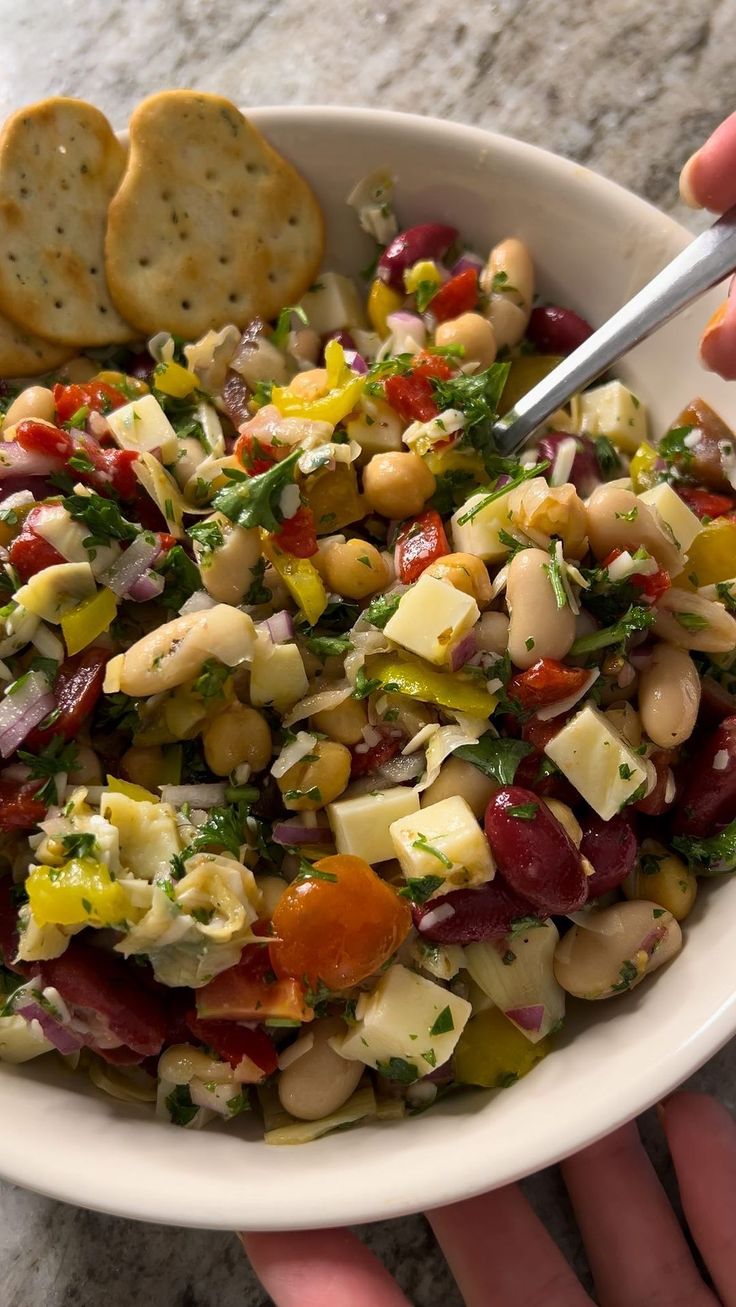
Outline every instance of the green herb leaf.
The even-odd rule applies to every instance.
[[[189,527],[187,534],[200,545],[202,552],[202,561],[218,549],[222,548],[224,541],[222,529],[217,520],[203,520]]]
[[[215,848],[224,848],[238,859],[241,845],[246,842],[248,831],[247,822],[250,816],[250,812],[248,803],[241,802],[227,807],[215,807],[211,809],[207,821],[198,829],[197,834],[188,847],[178,856],[183,863],[199,851]]]
[[[91,542],[98,544],[107,544],[112,540],[132,540],[141,534],[140,525],[131,522],[124,518],[117,504],[113,501],[94,493],[87,495],[72,493],[63,499],[63,506],[73,519],[85,523],[89,530]]]
[[[530,915],[513,919],[511,923],[507,938],[512,941],[524,935],[530,930],[543,927],[546,923],[538,918]]]
[[[372,693],[382,688],[383,682],[378,678],[368,678],[365,673],[364,669],[360,668],[357,672],[355,686],[353,692],[353,697],[359,700],[366,698]]]
[[[444,878],[437,876],[430,875],[419,878],[412,878],[408,881],[407,885],[398,891],[399,896],[419,905],[424,904],[434,892],[445,884]]]
[[[434,1037],[454,1030],[454,1023],[450,1007],[446,1006],[438,1015],[429,1032],[430,1036]]]
[[[428,504],[444,517],[451,515],[460,504],[464,503],[472,491],[477,485],[477,479],[474,472],[457,467],[449,469],[436,475],[436,484],[435,491]]]
[[[97,851],[97,840],[93,833],[74,832],[61,837],[62,848],[69,859],[76,858],[92,857]]]
[[[157,570],[165,577],[165,588],[159,601],[168,609],[178,612],[185,602],[197,591],[202,590],[202,582],[199,570],[180,545],[174,545],[165,555],[162,561],[157,566]]]
[[[573,644],[570,651],[570,656],[576,656],[626,642],[635,633],[647,630],[654,624],[656,614],[653,609],[640,606],[632,606],[617,623],[611,626],[579,638]]]
[[[514,805],[504,808],[507,814],[515,818],[522,820],[529,821],[534,819],[539,809],[538,805],[534,803],[528,803],[526,804]]]
[[[396,593],[390,595],[380,595],[373,599],[365,611],[364,615],[370,623],[380,629],[384,629],[387,623],[397,610],[402,596]]]
[[[413,1064],[400,1057],[392,1057],[388,1060],[377,1062],[376,1069],[381,1076],[404,1084],[410,1084],[419,1078],[419,1072]]]
[[[204,662],[200,674],[194,682],[193,687],[194,692],[200,695],[206,701],[223,696],[225,684],[232,673],[232,669],[215,658],[209,658]]]
[[[466,419],[464,438],[475,428],[488,429],[497,418],[500,401],[508,376],[510,364],[506,362],[492,364],[488,369],[472,374],[461,374],[447,380],[433,379],[432,384],[436,402],[440,410],[456,409],[462,412]]]
[[[672,841],[673,847],[684,855],[691,867],[701,875],[713,876],[733,872],[736,868],[736,818],[719,833],[713,836],[703,838],[682,836],[675,836]]]
[[[172,1123],[183,1127],[188,1125],[196,1116],[198,1109],[192,1100],[189,1085],[177,1085],[166,1098],[166,1105]]]
[[[693,612],[681,611],[672,613],[679,624],[686,630],[692,632],[696,632],[707,628],[708,624],[707,619],[700,614]]]
[[[300,800],[305,798],[311,801],[321,803],[322,795],[320,790],[316,785],[305,790],[297,789],[292,789],[285,792],[283,796],[285,800],[293,801]]]
[[[283,349],[287,343],[292,326],[292,315],[296,316],[303,326],[308,326],[308,315],[300,305],[283,307],[279,313],[276,324],[271,336],[271,342],[277,349]]]
[[[625,960],[619,971],[619,981],[610,988],[615,993],[627,991],[631,986],[639,977],[639,973],[635,964],[629,960]]]
[[[304,637],[307,648],[317,657],[326,658],[332,656],[339,656],[349,651],[352,647],[352,643],[348,636],[336,635],[329,635],[311,634]]]
[[[606,481],[621,475],[622,465],[620,457],[611,441],[606,436],[600,436],[594,439],[594,453],[602,477]]]
[[[43,779],[45,783],[36,791],[34,797],[47,805],[54,804],[58,801],[54,777],[60,773],[72,772],[77,759],[77,746],[73,743],[66,743],[61,736],[56,736],[40,753],[36,754],[19,749],[18,757],[30,770],[30,779]]]
[[[472,764],[490,778],[502,785],[511,785],[519,765],[524,757],[534,751],[532,745],[524,741],[507,738],[496,738],[485,734],[476,744],[462,746],[454,751],[454,756]]]
[[[562,567],[557,556],[555,543],[554,541],[549,545],[550,563],[543,565],[543,569],[549,580],[553,591],[558,609],[564,608],[568,602],[567,593],[563,582]]]
[[[279,502],[283,489],[294,482],[298,461],[304,451],[297,447],[282,460],[260,475],[247,478],[219,491],[213,501],[213,507],[237,524],[247,528],[262,527],[271,532],[277,532],[283,520]]]
[[[435,858],[444,866],[449,869],[453,866],[453,862],[440,850],[428,842],[426,836],[420,832],[411,847]]]

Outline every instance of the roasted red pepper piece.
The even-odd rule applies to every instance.
[[[468,268],[450,279],[439,289],[429,302],[428,310],[438,322],[448,321],[474,309],[478,301],[478,275],[476,269]]]
[[[278,1067],[278,1056],[276,1048],[267,1034],[259,1029],[252,1030],[233,1021],[221,1020],[200,1020],[194,1011],[187,1015],[187,1023],[193,1035],[210,1048],[221,1058],[235,1068],[247,1057],[266,1075],[273,1073]]]
[[[80,408],[86,407],[95,412],[106,413],[129,402],[127,397],[115,387],[103,381],[93,380],[87,383],[81,384],[74,383],[68,385],[56,384],[53,388],[53,394],[57,416],[60,421],[69,421]]]
[[[283,522],[280,529],[273,537],[274,543],[282,550],[299,558],[309,558],[318,552],[318,546],[313,512],[309,507],[301,506],[294,515]]]
[[[31,830],[46,817],[46,805],[34,796],[41,785],[41,781],[21,782],[0,779],[0,831]]]
[[[68,433],[58,428],[29,419],[20,422],[16,429],[15,438],[22,448],[31,451],[43,453],[54,459],[67,459],[74,451],[73,441]]]
[[[163,1045],[167,1028],[166,1008],[161,998],[152,988],[141,985],[129,963],[114,953],[90,946],[78,938],[72,939],[66,951],[56,959],[45,960],[38,964],[45,984],[57,988],[65,1002],[82,1013],[88,1010],[104,1020],[112,1034],[127,1048],[144,1057],[156,1055]]]
[[[713,518],[732,512],[736,506],[736,500],[731,496],[717,494],[701,488],[692,488],[684,486],[677,486],[677,492],[691,510],[700,518],[706,517]]]
[[[66,562],[65,560],[51,544],[24,527],[21,533],[12,542],[9,548],[9,561],[24,582],[48,567]]]
[[[536,709],[547,706],[566,698],[581,689],[590,675],[586,669],[569,667],[553,659],[543,658],[534,663],[528,670],[517,674],[508,682],[507,692],[509,697],[517,700],[524,709]]]
[[[314,1015],[306,1003],[305,990],[301,981],[293,978],[276,978],[273,973],[268,949],[264,946],[252,945],[245,948],[238,963],[220,974],[196,992],[196,1016],[198,1021],[213,1022],[262,1021],[269,1018],[308,1021]]]
[[[23,747],[31,751],[37,751],[60,735],[65,740],[71,740],[77,736],[83,722],[90,716],[101,694],[106,664],[110,656],[110,650],[92,646],[69,658],[58,669],[53,688],[59,713],[52,726],[44,729],[37,727],[27,737]]]
[[[440,355],[436,355],[421,351],[413,357],[411,369],[412,375],[419,376],[440,380],[446,380],[455,375],[456,370],[447,359]]]
[[[370,774],[399,753],[403,747],[404,741],[401,737],[397,738],[388,735],[383,737],[380,741],[363,752],[357,752],[355,746],[351,750],[352,761],[351,766],[351,779]]]
[[[262,442],[252,435],[245,433],[238,437],[234,448],[235,455],[249,475],[256,476],[268,471],[279,460],[276,448],[270,444]]]
[[[408,584],[416,580],[429,565],[438,559],[450,553],[449,545],[440,515],[434,510],[428,510],[416,517],[408,520],[401,527],[395,546],[395,560],[397,573],[401,581]]]
[[[638,574],[633,574],[630,579],[633,586],[653,604],[658,598],[670,588],[672,583],[668,571],[660,568],[654,573],[648,575]]]
[[[439,409],[434,397],[431,381],[426,375],[390,375],[385,382],[385,391],[387,402],[405,422],[417,421],[426,422],[437,416]]]

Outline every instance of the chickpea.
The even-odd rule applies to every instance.
[[[311,1047],[284,1069],[278,1081],[278,1092],[282,1107],[294,1117],[304,1120],[319,1120],[335,1112],[351,1097],[364,1071],[363,1063],[346,1060],[332,1048],[330,1041],[345,1033],[345,1024],[339,1017],[329,1017],[311,1024],[302,1039],[312,1039]]]
[[[694,729],[700,704],[701,682],[693,660],[685,650],[669,644],[663,643],[656,646],[649,665],[642,669],[639,676],[639,709],[644,730],[653,742],[662,748],[673,748],[688,740]]]
[[[480,370],[485,370],[494,362],[496,355],[496,342],[492,324],[478,313],[467,312],[452,320],[439,324],[435,333],[436,346],[444,347],[458,345],[464,348],[462,363],[477,363]]]
[[[69,360],[63,367],[61,373],[63,380],[67,383],[83,384],[98,376],[100,364],[84,355],[80,355]]]
[[[216,775],[227,776],[237,767],[245,763],[249,765],[253,773],[261,772],[269,763],[272,753],[272,744],[270,727],[262,714],[255,709],[244,704],[235,703],[230,705],[207,725],[202,734],[205,759],[209,767]]]
[[[504,612],[490,611],[482,614],[475,628],[476,641],[478,649],[484,651],[504,655],[508,647],[509,618]]]
[[[510,618],[508,649],[512,662],[521,669],[526,669],[541,658],[564,659],[575,639],[575,617],[569,605],[558,607],[549,576],[549,555],[543,550],[530,548],[521,551],[511,561],[508,567],[507,596]]]
[[[24,420],[32,418],[54,423],[56,410],[52,391],[46,387],[38,385],[32,385],[21,391],[11,403],[5,415],[4,426],[6,430]]]
[[[374,455],[364,469],[363,480],[364,493],[371,509],[389,519],[399,519],[418,514],[435,491],[436,483],[434,476],[420,457],[413,452],[391,453]]]
[[[366,708],[363,702],[350,697],[334,707],[317,712],[311,717],[311,724],[316,731],[341,744],[348,746],[361,742],[363,729],[368,725],[368,717]]]
[[[386,563],[380,552],[371,544],[357,538],[353,538],[342,543],[335,543],[325,551],[323,558],[323,569],[328,588],[343,596],[354,599],[363,599],[386,587],[389,583],[390,577]]]
[[[313,401],[325,395],[328,389],[328,378],[326,368],[314,368],[296,374],[289,383],[289,390],[306,401]]]
[[[177,457],[172,469],[177,483],[182,490],[196,473],[205,456],[201,443],[193,437],[187,437],[178,441],[178,450]]]
[[[678,923],[688,916],[694,905],[698,887],[696,876],[680,857],[655,840],[645,839],[642,843],[637,864],[624,882],[622,887],[627,900],[645,900],[653,902],[670,912]]]
[[[164,773],[165,759],[162,748],[158,746],[139,746],[133,745],[123,754],[120,764],[122,773],[129,781],[157,794]]]
[[[349,780],[352,760],[349,750],[342,744],[328,740],[316,742],[312,755],[307,755],[312,761],[304,759],[293,766],[277,781],[284,798],[285,807],[293,811],[314,811],[322,808],[338,797],[346,788]]]
[[[253,569],[261,558],[260,536],[257,528],[248,529],[233,523],[221,513],[215,513],[203,521],[219,529],[222,544],[213,549],[208,549],[195,540],[194,547],[195,558],[199,564],[203,583],[208,593],[218,602],[236,605],[241,602],[253,580]]]
[[[524,532],[529,531],[533,537],[538,533],[548,537],[559,536],[562,541],[564,555],[580,560],[588,550],[587,532],[588,528],[586,510],[574,487],[570,482],[553,488],[541,477],[535,478],[510,493],[508,501],[509,512],[514,524]]]
[[[662,639],[686,649],[711,653],[731,653],[736,645],[736,621],[721,603],[709,600],[698,594],[673,587],[661,596],[656,606],[655,632]]]
[[[441,765],[439,774],[435,780],[421,795],[421,806],[426,807],[454,796],[460,795],[466,800],[477,819],[481,820],[491,797],[498,789],[498,785],[470,763],[451,757]]]
[[[491,602],[491,584],[487,569],[482,560],[472,554],[464,553],[451,553],[437,560],[426,569],[428,574],[446,582],[475,599],[480,609],[486,606]]]
[[[634,553],[642,545],[671,576],[677,575],[683,569],[683,555],[652,510],[632,492],[612,483],[599,486],[586,501],[586,511],[590,546],[596,558],[601,561],[615,548]]]
[[[558,983],[569,993],[577,997],[592,1000],[604,999],[631,989],[677,954],[682,946],[681,930],[672,913],[655,902],[643,901],[618,903],[597,913],[596,920],[600,927],[594,931],[575,925],[562,939],[555,950],[554,971]]]
[[[259,912],[260,916],[270,919],[280,898],[287,886],[287,882],[279,876],[273,875],[256,876],[257,886],[262,896]]]

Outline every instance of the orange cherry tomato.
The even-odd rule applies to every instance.
[[[320,980],[331,990],[346,990],[374,973],[390,958],[408,934],[412,924],[409,905],[359,857],[338,854],[320,859],[314,865],[315,875],[294,881],[280,896],[271,923],[277,938],[270,946],[271,964],[277,976],[304,979],[314,988]]]

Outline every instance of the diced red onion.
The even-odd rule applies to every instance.
[[[148,569],[135,581],[131,584],[127,592],[128,597],[136,602],[145,602],[157,598],[163,591],[165,584],[165,579],[162,574]]]
[[[84,1045],[84,1039],[57,1020],[29,994],[27,999],[15,1006],[15,1011],[29,1023],[34,1020],[38,1021],[45,1037],[62,1055],[68,1055],[78,1051]]]
[[[378,775],[394,784],[399,784],[416,778],[424,771],[425,763],[424,754],[421,749],[416,752],[406,756],[400,755],[384,763],[377,771]]]
[[[206,610],[216,606],[216,601],[204,590],[200,590],[194,592],[185,602],[179,610],[180,615],[186,615],[197,612]]]
[[[522,1029],[537,1033],[541,1028],[545,1010],[543,1005],[532,1005],[504,1011],[504,1015],[511,1021]]]
[[[476,638],[474,632],[470,631],[465,635],[451,648],[449,661],[451,671],[456,671],[463,666],[476,653],[477,645]]]
[[[293,638],[294,632],[293,620],[291,614],[285,610],[281,610],[265,620],[264,624],[267,628],[271,639],[274,644],[282,644]]]
[[[226,784],[222,783],[217,783],[194,785],[165,785],[161,787],[161,796],[163,802],[171,804],[175,807],[180,807],[188,803],[194,808],[208,809],[225,803]]]
[[[325,345],[334,340],[341,345],[347,357],[347,352],[356,350],[356,343],[351,333],[344,329],[339,329],[327,334],[324,338]]]
[[[26,450],[16,441],[8,441],[0,444],[0,481],[13,477],[44,476],[63,467],[63,458],[39,451]]]
[[[444,903],[439,906],[422,917],[418,924],[418,928],[420,932],[425,932],[445,921],[451,919],[455,914],[455,908],[449,903]]]
[[[56,701],[53,695],[49,692],[35,701],[0,737],[0,752],[4,758],[9,757],[23,741],[33,728],[37,725],[56,708]]]
[[[105,438],[110,435],[111,430],[108,422],[104,415],[93,410],[88,416],[86,423],[87,432],[99,440]]]
[[[273,828],[273,839],[275,843],[285,846],[307,844],[320,844],[331,843],[332,839],[330,828],[326,826],[308,826],[294,822],[277,823]]]
[[[368,372],[368,365],[364,358],[357,350],[351,349],[345,349],[345,360],[351,370],[358,374],[363,375]]]
[[[120,597],[128,594],[132,586],[148,569],[160,551],[160,546],[155,537],[145,533],[135,539],[110,568],[100,578],[102,583]]]
[[[484,268],[485,262],[481,257],[473,252],[469,251],[463,254],[452,266],[450,270],[452,276],[454,277],[465,271],[472,269],[478,273]]]
[[[56,706],[56,701],[50,691],[48,678],[42,672],[30,672],[24,682],[16,691],[5,695],[0,705],[0,752],[4,758],[10,756],[30,731],[44,719]]]

